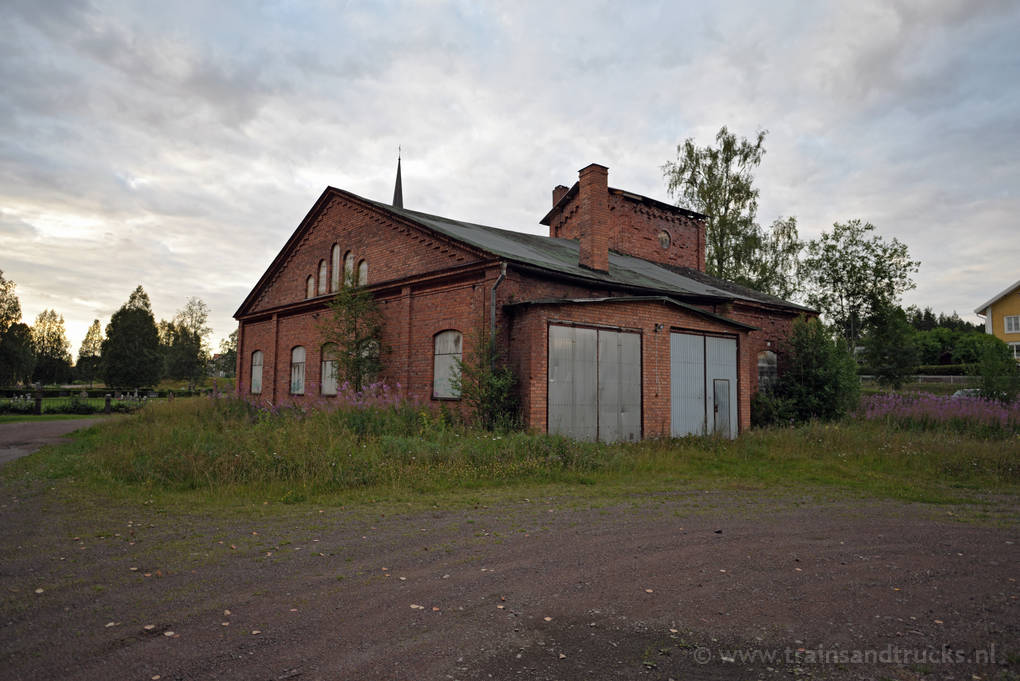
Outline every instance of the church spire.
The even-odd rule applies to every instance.
[[[403,208],[401,173],[401,162],[400,149],[398,146],[398,162],[394,192],[392,203],[392,206],[398,208]]]

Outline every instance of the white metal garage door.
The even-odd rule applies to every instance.
[[[640,336],[636,333],[558,325],[550,325],[549,330],[548,394],[548,414],[549,432],[584,440],[599,440],[607,442],[639,439],[641,432],[641,353]]]
[[[670,336],[671,360],[671,434],[675,437],[716,433],[729,438],[736,437],[738,428],[737,413],[737,347],[735,339],[674,332]]]

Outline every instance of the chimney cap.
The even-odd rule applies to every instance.
[[[603,170],[608,172],[609,168],[601,164],[595,163],[591,163],[578,171],[579,174],[594,168],[599,168]]]

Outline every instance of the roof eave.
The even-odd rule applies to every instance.
[[[1018,280],[982,305],[975,309],[974,313],[980,316],[985,316],[985,311],[992,305],[1016,289],[1020,287],[1020,280]]]

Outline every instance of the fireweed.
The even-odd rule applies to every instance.
[[[867,396],[861,400],[860,415],[864,419],[883,422],[891,426],[905,429],[945,431],[970,435],[983,438],[1010,438],[1020,436],[1020,401],[1007,405],[978,397],[952,397],[920,393],[890,393]]]

